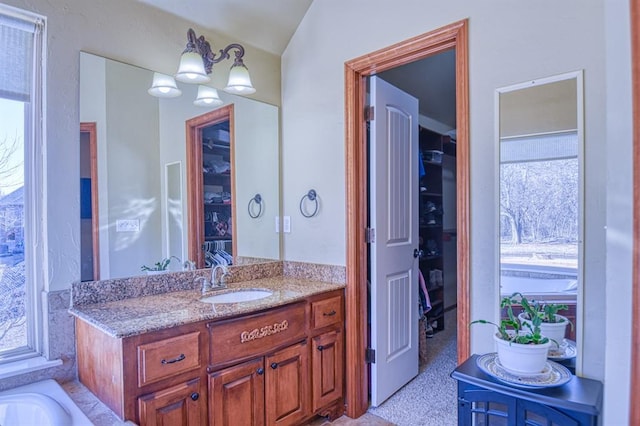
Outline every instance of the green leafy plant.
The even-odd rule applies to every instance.
[[[155,263],[152,267],[146,266],[148,265],[143,265],[141,268],[142,271],[166,271],[171,261],[171,258],[165,258],[160,261]]]
[[[564,304],[547,303],[543,301],[533,301],[526,308],[523,306],[526,319],[530,319],[538,315],[544,323],[559,323],[563,322],[567,319],[558,315],[558,312],[564,310],[568,310],[568,305]]]
[[[524,344],[544,344],[550,341],[549,339],[541,335],[540,328],[542,321],[541,315],[533,315],[531,322],[523,322],[513,313],[513,305],[521,305],[526,312],[535,312],[531,303],[520,293],[516,292],[510,296],[502,298],[500,306],[502,309],[506,308],[507,318],[501,320],[499,324],[494,323],[486,320],[475,320],[469,324],[489,324],[495,326],[498,330],[499,337],[503,340],[515,343]]]

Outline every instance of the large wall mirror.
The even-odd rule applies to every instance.
[[[568,349],[559,352],[559,357],[568,357],[579,351],[575,347],[576,340],[581,341],[582,260],[583,208],[583,116],[582,73],[576,72],[528,82],[498,89],[496,102],[497,108],[500,162],[499,180],[500,208],[499,226],[500,236],[500,297],[520,292],[529,299],[567,305],[568,309],[560,312],[574,324],[568,328],[563,343]]]
[[[81,192],[85,195],[93,190],[97,195],[95,203],[90,203],[81,193],[82,280],[119,278],[143,274],[142,265],[151,266],[162,259],[174,257],[168,270],[180,270],[189,255],[188,208],[187,197],[190,183],[187,175],[186,122],[220,108],[233,105],[234,159],[231,167],[234,183],[235,223],[228,223],[228,235],[234,238],[234,265],[250,259],[277,260],[280,256],[280,237],[275,231],[274,218],[279,215],[279,112],[276,106],[218,91],[224,104],[218,107],[200,107],[193,104],[199,86],[178,83],[183,95],[175,98],[156,98],[147,93],[153,79],[152,71],[83,52],[80,56],[80,123],[95,123],[92,135],[81,138],[81,159],[85,159],[81,168]],[[261,194],[261,210],[258,216],[247,207],[256,194]],[[89,168],[92,160],[95,165],[93,175]],[[97,229],[91,232],[92,223],[98,223]]]

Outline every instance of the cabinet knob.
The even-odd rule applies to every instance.
[[[193,401],[197,401],[198,400],[200,395],[198,394],[200,393],[195,392],[190,395],[190,396]]]
[[[317,347],[318,351],[322,351],[326,348],[322,345],[320,345]]]
[[[278,366],[278,364],[274,362],[275,363],[273,363],[270,365],[272,369],[276,369]]]
[[[257,369],[256,373],[259,375],[263,375],[264,373],[264,369],[261,367]]]

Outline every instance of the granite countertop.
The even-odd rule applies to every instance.
[[[235,282],[228,285],[227,289],[210,291],[205,296],[227,292],[237,289],[264,289],[271,290],[273,294],[265,298],[253,301],[234,303],[205,303],[199,301],[203,296],[200,291],[194,289],[132,298],[122,300],[74,306],[68,310],[71,314],[91,324],[111,336],[121,338],[205,320],[219,319],[258,311],[291,303],[313,295],[344,288],[344,283],[334,283],[282,276]]]

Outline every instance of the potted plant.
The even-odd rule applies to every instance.
[[[567,325],[572,324],[565,316],[558,314],[558,311],[567,310],[568,306],[564,304],[547,303],[543,301],[537,301],[533,300],[530,304],[525,298],[525,302],[522,306],[524,310],[518,316],[523,323],[531,323],[531,318],[538,317],[541,319],[540,330],[541,328],[541,334],[548,338],[552,341],[552,345],[559,347],[563,342],[566,332]]]
[[[168,272],[168,267],[171,261],[171,258],[165,258],[160,261],[155,263],[154,265],[150,267],[146,265],[141,266],[141,270],[146,272],[148,276],[149,275],[153,275],[160,274]]]
[[[542,335],[540,327],[542,320],[537,314],[530,322],[524,322],[513,313],[513,305],[519,305],[528,304],[527,299],[519,293],[515,293],[501,300],[501,309],[506,308],[507,318],[502,319],[499,325],[485,320],[475,320],[471,324],[477,323],[494,325],[499,331],[493,336],[496,343],[498,359],[502,367],[514,374],[533,375],[541,372],[546,365],[547,356],[551,341],[546,337]]]

